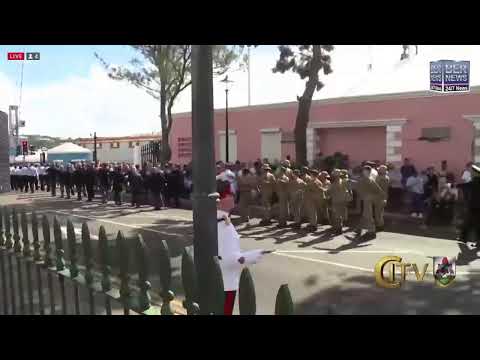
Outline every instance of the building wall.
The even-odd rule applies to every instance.
[[[458,177],[467,162],[474,160],[472,149],[475,134],[473,122],[463,116],[468,115],[480,115],[480,89],[473,91],[473,87],[471,93],[463,94],[436,94],[424,92],[417,94],[402,94],[395,96],[386,95],[357,98],[330,99],[313,102],[310,115],[310,123],[343,123],[347,125],[349,121],[373,121],[385,119],[406,119],[405,123],[394,142],[401,144],[399,159],[411,158],[419,170],[431,165],[439,167],[442,160],[448,160],[450,170],[454,171]],[[297,103],[290,103],[232,109],[229,113],[229,128],[236,131],[238,144],[237,153],[240,161],[250,161],[261,157],[261,128],[279,128],[283,131],[292,131],[296,117]],[[385,140],[381,139],[381,132],[386,134],[384,126],[379,128],[352,128],[348,130],[330,129],[325,131],[331,135],[326,141],[327,152],[343,146],[349,156],[353,157],[384,160],[387,152]],[[177,137],[191,137],[191,121],[190,114],[180,114],[175,116],[170,137],[173,155],[172,162],[187,163],[191,157],[178,157]],[[422,128],[450,126],[451,136],[448,140],[436,142],[421,141]],[[215,134],[216,158],[219,159],[219,131],[224,130],[225,111],[217,110],[215,114]],[[283,144],[282,155],[294,148],[293,144]],[[477,135],[477,150],[480,160],[480,125]],[[315,152],[322,148],[320,137]],[[476,118],[480,124],[480,116]],[[324,155],[329,155],[325,150]]]
[[[386,145],[386,131],[385,127],[371,127],[369,128],[344,128],[318,129],[319,135],[319,148],[317,152],[322,152],[325,156],[332,155],[336,152],[340,152],[349,155],[350,166],[356,166],[366,159],[377,160],[385,163],[386,157],[385,149]]]
[[[5,192],[10,191],[10,174],[9,165],[10,139],[8,129],[8,115],[0,110],[0,192]]]
[[[119,141],[119,148],[112,148],[111,145],[112,141],[105,142],[97,141],[97,158],[99,162],[124,162],[133,163],[135,159],[134,158],[134,147],[129,147],[130,141]],[[92,143],[85,143],[81,145],[93,151],[94,147],[93,141]],[[150,142],[151,141],[139,141],[140,145],[141,146]],[[137,141],[133,140],[134,146]],[[98,145],[101,144],[101,147]]]

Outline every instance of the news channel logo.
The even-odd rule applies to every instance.
[[[468,92],[470,89],[470,61],[439,60],[430,62],[430,90],[441,92]]]

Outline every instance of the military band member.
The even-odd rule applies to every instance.
[[[290,189],[292,196],[292,211],[294,218],[294,223],[292,227],[295,229],[300,229],[302,221],[302,207],[304,198],[304,194],[306,186],[306,184],[301,178],[301,172],[298,170],[294,170],[292,174],[292,180],[290,183]]]
[[[345,215],[347,211],[348,198],[349,196],[346,181],[341,178],[341,173],[339,169],[334,169],[331,174],[332,182],[328,188],[327,193],[329,199],[331,204],[331,209],[330,216],[332,228],[335,234],[338,235],[342,234],[345,219]]]
[[[278,226],[281,228],[287,226],[288,210],[288,204],[289,184],[290,180],[286,173],[287,168],[281,165],[279,175],[276,181],[276,191],[279,201],[278,203],[279,207],[279,222]]]
[[[258,188],[257,177],[251,173],[248,168],[244,168],[241,173],[242,175],[237,178],[239,195],[239,209],[242,222],[249,222],[250,214],[250,206],[252,202],[254,194]]]
[[[330,217],[328,207],[328,203],[326,199],[326,195],[325,195],[324,200],[322,200],[317,208],[318,215],[318,222],[324,225],[326,225],[330,223]],[[330,184],[329,176],[328,172],[324,171],[323,171],[319,173],[318,178],[322,184],[321,189],[325,194],[327,191],[331,183]]]
[[[309,223],[307,230],[310,231],[316,231],[318,223],[317,213],[317,209],[320,208],[321,204],[325,199],[324,197],[324,193],[322,189],[322,184],[318,178],[318,170],[309,170],[309,175],[305,173],[303,180],[305,181],[306,185],[304,196],[304,202]]]
[[[383,196],[378,196],[374,199],[375,217],[376,227],[376,231],[379,232],[384,230],[384,210],[387,204],[388,199],[389,185],[390,181],[387,172],[387,168],[385,165],[381,165],[378,169],[378,175],[376,178],[376,182],[380,187],[383,191],[385,195]]]
[[[260,224],[263,225],[269,224],[271,221],[271,210],[273,193],[275,189],[276,180],[273,174],[272,174],[270,166],[267,164],[263,164],[263,170],[264,172],[261,177],[260,182],[260,188],[262,200],[262,205],[264,208],[264,215],[262,220]]]
[[[349,216],[348,208],[348,204],[353,201],[353,196],[352,183],[349,176],[348,170],[344,169],[343,169],[341,170],[340,171],[340,177],[344,183],[347,189],[347,205],[345,208],[345,212],[343,216],[344,223],[348,222],[348,214]]]
[[[368,165],[364,165],[362,173],[362,176],[357,185],[358,193],[363,202],[362,219],[360,226],[356,231],[357,235],[360,235],[362,228],[368,230],[365,235],[365,239],[374,239],[376,236],[376,230],[373,215],[373,203],[377,198],[381,198],[385,199],[386,196],[384,192],[376,182],[372,179],[371,172],[372,168]]]

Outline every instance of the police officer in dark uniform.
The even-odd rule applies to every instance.
[[[123,189],[123,186],[125,182],[125,176],[122,172],[121,166],[117,166],[114,171],[114,172],[112,176],[112,185],[113,195],[114,201],[116,205],[121,205],[121,193]]]
[[[86,189],[88,198],[87,202],[91,202],[94,197],[94,189],[96,178],[96,174],[95,169],[94,169],[92,164],[88,164],[85,172],[84,179]]]
[[[82,190],[83,182],[83,173],[81,169],[81,165],[77,163],[74,171],[72,175],[72,179],[77,191],[77,200],[81,201],[82,200],[82,196],[83,188]]]
[[[52,164],[46,171],[47,171],[47,176],[49,181],[51,193],[51,194],[54,198],[56,195],[57,180],[58,174],[58,168],[56,164]]]
[[[476,237],[477,246],[480,245],[480,167],[476,165],[472,165],[472,182],[457,185],[465,192],[466,190],[469,194],[466,204],[465,218],[461,228],[461,233],[460,237],[461,241],[467,242],[470,238],[469,236],[473,230]]]

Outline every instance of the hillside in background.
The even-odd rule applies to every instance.
[[[21,137],[24,137],[28,139],[28,141],[29,145],[33,145],[34,146],[36,150],[43,148],[41,147],[45,147],[48,149],[55,147],[63,143],[68,142],[73,142],[77,139],[67,138],[62,138],[54,137],[39,135],[21,135]]]

